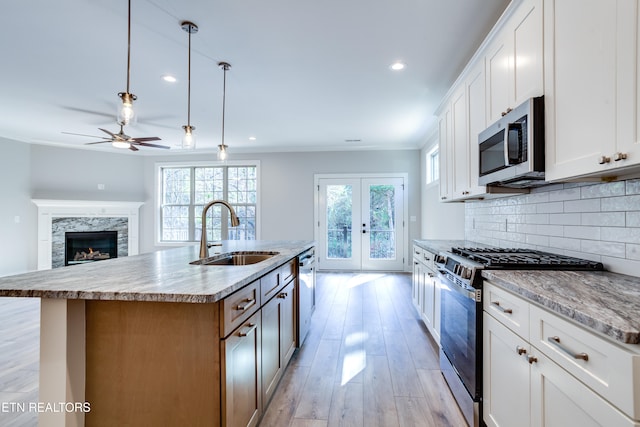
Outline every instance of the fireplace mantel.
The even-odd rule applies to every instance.
[[[103,218],[116,217],[127,218],[128,228],[128,255],[135,255],[139,253],[139,209],[143,202],[114,201],[55,200],[49,199],[32,199],[33,203],[37,205],[38,209],[38,270],[52,269],[52,223],[55,218]]]

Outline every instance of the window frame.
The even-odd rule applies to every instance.
[[[156,246],[167,247],[176,247],[200,244],[196,241],[162,241],[161,211],[162,205],[162,172],[163,168],[223,167],[238,167],[242,166],[255,167],[257,180],[256,185],[256,213],[255,232],[256,240],[261,240],[261,169],[259,160],[229,160],[225,161],[193,161],[171,162],[155,162],[155,192],[154,215],[154,238]]]
[[[426,156],[425,160],[426,164],[426,168],[425,181],[426,185],[430,185],[434,184],[438,182],[440,178],[439,157],[440,156],[439,145],[435,144],[431,149],[426,152]],[[438,173],[436,177],[434,174],[433,159],[437,155],[438,157],[437,161],[438,163]]]

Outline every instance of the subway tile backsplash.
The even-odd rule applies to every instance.
[[[589,259],[602,262],[608,270],[640,277],[640,179],[607,183],[556,184],[534,189],[529,194],[465,203],[465,239],[493,246],[530,248]]]

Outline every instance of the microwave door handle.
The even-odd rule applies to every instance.
[[[504,151],[504,165],[506,166],[510,165],[510,163],[509,158],[510,160],[509,151],[509,135],[511,127],[511,124],[507,124],[505,129],[504,136],[504,141],[503,145]]]
[[[505,137],[505,165],[510,165],[517,164],[522,161],[522,156],[523,144],[522,137],[523,139],[522,123],[510,123],[507,125],[507,129]],[[514,129],[517,133],[517,143],[515,147],[516,151],[515,153],[511,153],[509,144],[510,134]]]

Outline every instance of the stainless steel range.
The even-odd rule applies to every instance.
[[[482,284],[481,269],[537,270],[604,270],[602,263],[539,251],[527,249],[479,248],[465,248],[457,247],[448,252],[442,252],[436,258],[436,265],[438,269],[441,289],[441,337],[440,364],[441,370],[469,425],[473,427],[482,426]]]

